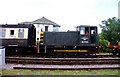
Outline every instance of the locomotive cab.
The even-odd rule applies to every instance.
[[[79,36],[79,45],[81,49],[86,50],[90,53],[94,53],[98,52],[98,43],[97,38],[98,40],[97,26],[91,26],[87,25],[89,26],[85,25],[81,25],[83,26],[79,26],[80,35]]]
[[[95,26],[81,26],[79,27],[80,31],[80,39],[79,44],[82,45],[89,45],[89,44],[94,46],[97,45],[97,35],[98,37],[97,32],[97,27]]]

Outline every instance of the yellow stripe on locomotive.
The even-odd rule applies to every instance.
[[[89,52],[89,50],[54,50],[54,52]]]

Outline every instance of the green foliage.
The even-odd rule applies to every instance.
[[[99,34],[99,43],[101,47],[102,45],[102,49],[101,50],[105,52],[107,51],[111,51],[107,49],[106,48],[106,47],[109,41],[110,42],[115,43],[117,40],[118,42],[118,40],[120,36],[119,32],[120,34],[120,20],[115,17],[111,18],[108,18],[110,19],[104,20],[102,21],[102,25],[100,25],[100,26],[102,30],[101,34]]]
[[[107,46],[109,41],[107,40],[105,40],[105,39],[100,33],[98,37],[99,40],[99,44],[101,47],[100,51],[103,52],[109,52],[111,50],[107,49],[106,50],[106,46]]]
[[[104,39],[110,41],[108,42],[113,42],[117,41],[120,35],[120,34],[118,34],[120,31],[120,20],[115,17],[111,18],[108,18],[110,19],[104,20],[102,21],[102,25],[100,25],[100,26],[102,30],[102,34],[101,32],[102,37],[104,37]]]

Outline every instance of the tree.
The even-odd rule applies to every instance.
[[[120,19],[118,19],[115,17],[111,18],[108,18],[110,19],[104,20],[102,21],[102,25],[100,25],[100,26],[102,30],[101,36],[105,38],[103,39],[110,41],[108,42],[113,42],[117,41],[120,35],[119,32],[120,34]]]

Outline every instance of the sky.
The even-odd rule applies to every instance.
[[[75,27],[79,25],[85,25],[98,26],[100,25],[102,20],[107,20],[108,18],[117,17],[118,17],[118,4],[119,0],[0,0],[0,24],[15,24],[26,21],[33,21],[37,19],[42,18],[43,16],[55,22],[60,25],[61,25],[60,31],[75,30]],[[101,33],[100,28],[98,28],[98,32]]]

